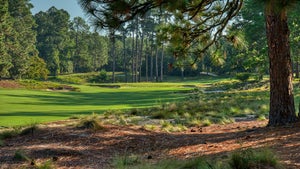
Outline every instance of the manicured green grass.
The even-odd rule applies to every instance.
[[[80,114],[91,114],[92,112],[99,113],[109,110],[120,109],[141,108],[150,107],[167,102],[177,101],[186,97],[186,96],[177,91],[186,90],[190,90],[190,88],[182,87],[183,84],[179,83],[142,83],[138,84],[119,84],[121,88],[104,88],[95,86],[81,85],[73,85],[76,87],[80,88],[80,92],[64,92],[40,90],[16,89],[0,89],[0,96],[1,100],[0,105],[0,126],[4,126],[27,125],[33,123],[53,121],[67,118],[73,115]]]
[[[45,84],[38,82],[26,82],[29,88],[31,84],[38,85],[38,88],[29,89],[0,89],[0,127],[5,126],[9,127],[19,125],[28,125],[36,123],[54,121],[68,118],[72,116],[96,113],[100,114],[109,111],[113,113],[122,111],[131,114],[149,116],[154,118],[167,119],[175,119],[178,124],[189,125],[208,125],[212,123],[225,123],[232,122],[233,117],[249,115],[255,115],[261,119],[267,117],[269,109],[269,91],[267,79],[263,82],[255,83],[249,82],[243,83],[233,79],[207,77],[196,79],[189,79],[189,81],[182,82],[176,78],[168,77],[169,83],[126,83],[104,84],[69,84],[79,90],[66,92],[62,91],[47,91],[41,88]],[[297,108],[299,103],[298,85],[295,85],[295,102]],[[46,82],[46,86],[58,85]],[[203,90],[211,92],[203,92]]]

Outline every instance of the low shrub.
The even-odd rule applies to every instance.
[[[98,75],[94,76],[88,80],[90,81],[88,82],[96,83],[107,82],[109,80],[108,73],[107,74],[106,70],[102,69],[99,73]]]
[[[251,73],[244,72],[242,73],[237,73],[236,75],[236,79],[241,80],[239,81],[245,82],[249,80],[251,75]]]

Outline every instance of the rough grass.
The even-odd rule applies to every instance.
[[[213,160],[205,158],[200,157],[191,159],[183,160],[174,159],[159,161],[155,163],[151,163],[145,159],[141,156],[134,154],[126,154],[122,156],[117,156],[114,160],[114,167],[117,169],[266,169],[268,168],[279,169],[283,168],[273,151],[269,149],[264,148],[262,149],[247,149],[238,151],[233,153],[226,158],[220,159],[215,159]]]
[[[213,123],[224,124],[230,123],[234,122],[234,117],[242,117],[253,116],[257,118],[262,120],[267,116],[268,112],[268,95],[267,91],[228,91],[230,92],[214,93],[204,93],[200,92],[196,93],[191,93],[189,98],[184,101],[178,102],[166,103],[159,106],[150,108],[142,109],[135,109],[126,113],[134,115],[150,116],[151,118],[158,119],[173,119],[176,124],[182,124],[188,126],[207,126]]]
[[[234,152],[231,156],[231,157],[228,163],[229,163],[230,167],[234,169],[262,169],[273,168],[277,169],[282,168],[277,157],[274,152],[269,149],[265,148],[261,149],[257,149],[259,150],[252,149],[248,149],[241,151]]]

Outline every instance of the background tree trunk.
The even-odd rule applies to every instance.
[[[140,49],[139,64],[139,71],[138,82],[141,82],[142,70],[142,60],[143,54],[144,40],[144,32],[142,32],[141,35]]]
[[[130,57],[132,57],[131,61],[132,59],[131,66],[132,80],[133,83],[134,81],[134,67],[135,55],[134,46],[135,42],[133,41],[135,40],[134,33],[134,29],[132,32],[132,56]]]
[[[153,55],[154,51],[153,53],[154,48],[153,45],[154,47],[154,42],[153,38],[154,36],[152,31],[151,36],[151,47],[150,54],[151,52],[150,61],[150,78],[152,82],[154,80],[153,73],[154,64],[153,61],[154,53]]]
[[[125,74],[125,78],[124,80],[127,84],[128,80],[127,74],[126,61],[126,33],[125,29],[122,33],[123,48],[123,70]]]
[[[112,70],[112,83],[115,83],[115,75],[116,61],[115,46],[115,32],[113,29],[111,32],[111,44],[112,42],[111,54],[113,59]]]
[[[145,46],[146,46],[145,61],[146,62],[145,65],[146,66],[145,70],[146,82],[148,82],[149,81],[148,76],[149,72],[148,74],[148,63],[149,65],[148,60],[148,51],[147,53],[148,50],[146,49],[149,49],[148,45],[148,41],[146,38],[145,44],[146,42]]]
[[[164,65],[163,67],[164,62],[163,64],[164,60],[164,46],[162,43],[161,56],[161,65],[160,69],[161,67],[160,74],[160,79],[161,83],[163,80],[163,71],[164,73],[163,69]]]
[[[292,81],[293,76],[291,59],[290,52],[289,35],[289,31],[287,21],[287,15],[286,11],[282,11],[278,12],[274,10],[274,5],[269,5],[266,9],[266,24],[268,48],[268,52],[270,63],[270,103],[269,122],[269,126],[273,126],[282,125],[289,123],[295,122],[297,119],[295,112]]]

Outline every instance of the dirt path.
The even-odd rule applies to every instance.
[[[22,166],[30,166],[30,162],[26,162],[18,161],[13,158],[15,152],[19,149],[24,150],[27,155],[38,163],[55,158],[54,164],[56,168],[111,168],[111,161],[115,156],[131,153],[138,154],[146,160],[153,161],[174,157],[183,159],[198,156],[210,156],[226,157],[231,152],[242,148],[268,146],[277,152],[281,160],[286,166],[286,168],[300,168],[300,136],[299,124],[290,127],[270,128],[266,128],[267,121],[246,121],[238,122],[226,125],[213,125],[208,127],[198,128],[192,128],[185,132],[169,133],[158,131],[147,131],[139,126],[106,126],[106,130],[94,132],[87,130],[81,130],[71,126],[64,126],[71,121],[49,123],[38,130],[32,135],[20,136],[11,139],[5,140],[5,145],[0,148],[0,168],[19,168]]]

